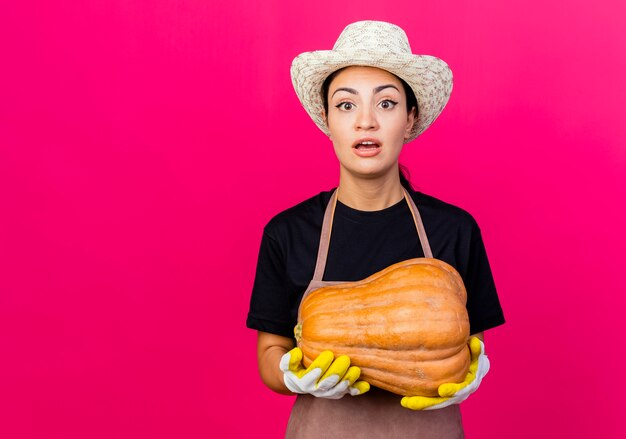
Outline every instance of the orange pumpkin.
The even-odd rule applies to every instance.
[[[296,340],[304,355],[303,362],[306,367],[324,350],[331,350],[336,356],[349,355],[352,364],[361,368],[361,379],[375,386],[400,395],[437,396],[437,387],[443,383],[464,381],[469,367],[470,355],[468,346],[469,322],[466,306],[466,291],[459,273],[449,264],[435,258],[415,258],[394,264],[360,281],[332,285],[314,290],[304,297],[299,308]]]

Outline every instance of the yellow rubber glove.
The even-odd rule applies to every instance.
[[[302,351],[296,347],[281,357],[280,368],[284,374],[284,381],[287,388],[293,392],[302,394],[307,393],[319,397],[334,399],[338,399],[349,393],[354,396],[362,394],[368,391],[370,387],[368,383],[363,381],[357,381],[360,375],[360,369],[355,366],[350,367],[350,359],[346,356],[340,356],[335,360],[332,351],[324,351],[317,357],[309,367],[305,369],[302,364]]]
[[[471,354],[471,361],[468,373],[464,382],[460,383],[447,383],[440,385],[438,389],[439,397],[411,396],[406,396],[402,398],[401,403],[403,407],[415,410],[430,410],[442,408],[454,404],[458,404],[465,400],[472,393],[477,390],[483,378],[488,372],[490,365],[488,358],[484,353],[484,343],[477,337],[472,337],[469,342]]]

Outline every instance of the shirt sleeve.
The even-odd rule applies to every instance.
[[[286,273],[285,255],[281,248],[279,242],[272,238],[265,229],[260,247],[256,272],[251,298],[249,311],[246,324],[248,328],[292,338],[294,334],[294,323],[291,317],[291,311],[293,298],[289,291]]]
[[[467,308],[470,321],[470,334],[474,334],[500,325],[505,323],[504,315],[501,307],[487,256],[480,229],[475,222],[471,233],[467,271],[465,278],[465,283],[468,299],[467,304]]]

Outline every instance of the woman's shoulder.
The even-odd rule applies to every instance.
[[[430,221],[440,221],[453,224],[461,228],[477,228],[478,225],[472,214],[463,208],[458,206],[417,190],[413,190],[409,192],[423,217],[425,222]]]
[[[265,226],[264,231],[272,237],[278,237],[296,229],[304,227],[321,227],[324,213],[331,196],[334,189],[327,191],[323,191],[279,212],[272,217]]]

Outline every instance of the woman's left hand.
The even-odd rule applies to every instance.
[[[490,365],[488,358],[484,353],[484,343],[477,337],[472,337],[469,342],[471,354],[471,361],[468,373],[464,382],[460,383],[447,383],[440,385],[438,389],[439,397],[413,396],[406,396],[401,399],[401,406],[414,410],[432,410],[446,407],[453,404],[458,404],[463,401],[478,388],[483,378],[488,372]]]

